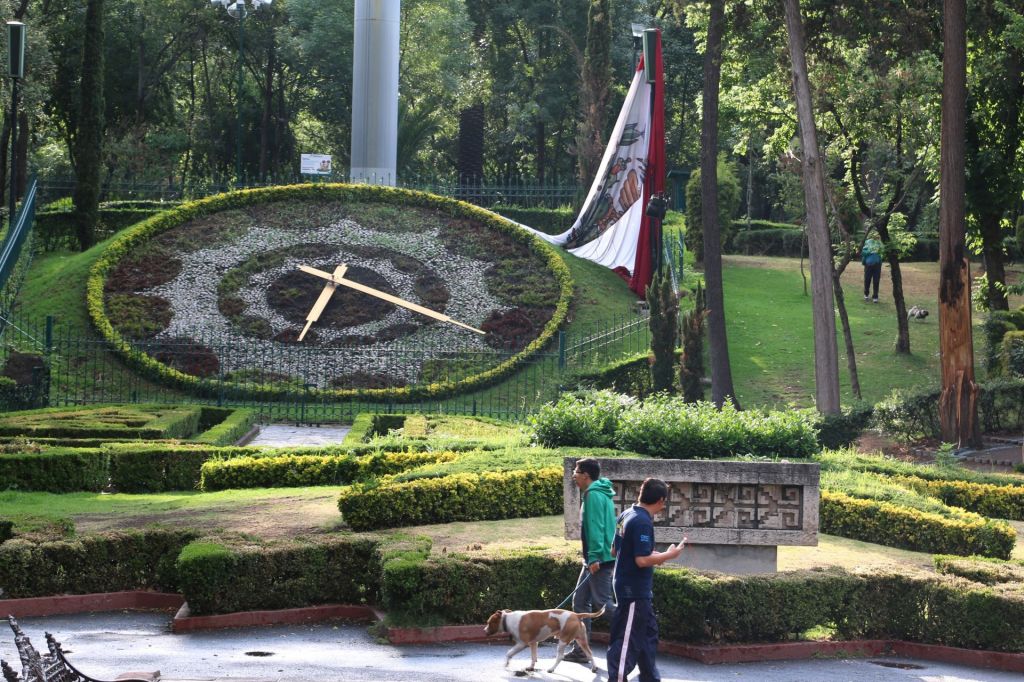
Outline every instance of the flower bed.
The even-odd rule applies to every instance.
[[[491,347],[511,351],[510,355],[492,354],[490,364],[472,365],[454,376],[444,372],[387,376],[373,366],[357,364],[343,373],[341,360],[314,378],[314,392],[321,399],[386,398],[393,400],[436,398],[485,387],[506,377],[548,344],[566,317],[573,286],[569,271],[552,246],[499,217],[463,203],[417,192],[378,187],[316,184],[233,192],[182,205],[129,229],[109,245],[91,271],[87,294],[90,317],[98,330],[132,366],[158,381],[205,395],[215,392],[274,400],[310,387],[305,371],[328,356],[323,347],[300,367],[285,367],[275,375],[251,370],[253,357],[219,356],[205,338],[252,338],[275,350],[294,342],[296,320],[288,319],[290,307],[268,312],[259,297],[241,295],[277,282],[285,299],[319,293],[291,286],[283,269],[294,269],[293,258],[261,270],[254,264],[267,240],[282,250],[308,241],[308,230],[296,230],[291,218],[315,231],[317,244],[337,241],[332,225],[345,227],[345,256],[371,265],[395,286],[396,293],[444,308],[447,315],[490,330],[484,341]],[[419,345],[451,349],[450,330],[437,332],[441,325],[420,325],[409,335],[409,317],[383,308],[376,317],[337,333],[324,332],[323,341],[361,344],[373,335],[371,358],[390,343],[414,349]],[[194,307],[196,320],[214,321],[208,337],[197,340],[176,312],[168,326],[152,335],[153,320],[140,321],[128,297],[151,296]],[[435,229],[434,247],[407,225],[386,236],[353,222],[353,205],[368,206],[400,223],[433,214],[444,226]],[[252,211],[272,204],[280,210],[263,215],[261,224],[241,232],[223,215],[232,211]],[[216,235],[217,219],[226,237],[206,250],[186,246],[198,225]],[[125,267],[125,263],[155,261],[166,263],[172,258],[180,259],[155,277],[136,281],[129,274],[146,268]],[[201,263],[220,262],[220,276],[203,283]],[[131,329],[153,336],[158,343],[140,344],[129,339]],[[317,205],[326,205],[328,215],[312,226],[310,216]],[[170,360],[184,348],[190,349],[188,364]],[[230,259],[217,261],[214,247],[229,249]],[[309,263],[327,270],[339,257]],[[438,263],[451,263],[452,272],[437,273]],[[475,293],[487,292],[494,300],[482,302]],[[262,362],[267,363],[267,353],[254,351]],[[425,251],[422,259],[405,251]],[[207,379],[214,374],[227,382]]]

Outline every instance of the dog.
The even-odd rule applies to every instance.
[[[926,318],[929,314],[927,310],[921,307],[915,305],[910,308],[907,314],[907,320],[914,319],[922,320]]]
[[[484,629],[488,636],[502,632],[509,632],[516,644],[507,652],[505,665],[507,668],[512,657],[529,646],[531,650],[531,665],[524,671],[533,671],[537,663],[537,654],[538,644],[552,637],[557,637],[558,641],[556,661],[547,671],[552,673],[562,660],[566,645],[575,640],[588,658],[592,672],[598,672],[587,638],[587,631],[582,619],[599,617],[605,612],[604,606],[596,613],[577,613],[568,610],[558,609],[523,611],[497,610],[490,616]]]

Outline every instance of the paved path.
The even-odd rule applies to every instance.
[[[330,426],[320,427],[298,426],[282,424],[261,425],[259,433],[248,445],[275,447],[292,447],[333,444],[341,443],[350,430],[351,426]]]
[[[110,679],[127,670],[161,670],[166,681],[283,682],[303,681],[414,682],[476,682],[528,680],[551,682],[605,682],[604,647],[596,646],[601,675],[593,675],[583,666],[563,662],[554,672],[516,673],[528,664],[528,652],[519,653],[508,670],[503,667],[505,645],[459,644],[406,647],[385,645],[368,633],[366,626],[341,623],[238,629],[174,635],[168,632],[169,615],[160,613],[106,613],[22,619],[21,624],[36,646],[45,645],[44,631],[52,632],[64,646],[72,663],[91,676]],[[1021,674],[997,672],[930,662],[891,658],[851,660],[836,659],[709,666],[683,659],[662,655],[659,664],[664,682],[905,682],[1020,682]],[[0,635],[0,656],[18,667],[13,641],[5,626]],[[540,649],[540,665],[551,665],[555,651],[549,644]]]

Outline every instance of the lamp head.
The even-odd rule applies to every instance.
[[[633,48],[639,51],[642,47],[643,36],[646,26],[640,23],[632,22],[631,25],[631,33],[633,40]]]

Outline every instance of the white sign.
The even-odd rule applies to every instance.
[[[330,175],[332,170],[332,156],[328,154],[301,154],[300,170],[301,174],[308,175]]]

